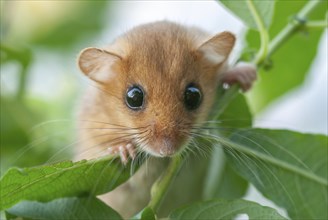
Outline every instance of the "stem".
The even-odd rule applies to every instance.
[[[259,16],[259,14],[252,1],[253,0],[246,0],[246,2],[250,11],[252,14],[258,28],[259,29],[261,46],[255,58],[254,62],[255,64],[263,62],[266,59],[268,52],[269,36],[264,24],[262,20]]]
[[[224,95],[220,95],[219,97],[221,97],[220,100],[218,100],[216,105],[214,109],[216,110],[215,113],[212,118],[217,119],[224,111],[229,104],[237,95],[240,88],[237,84],[233,85],[232,85],[229,89],[224,92]]]
[[[17,98],[17,99],[22,100],[25,94],[27,81],[28,73],[28,66],[24,65],[21,66],[21,71],[18,85]]]
[[[162,201],[163,200],[168,188],[173,180],[177,174],[183,162],[183,158],[182,160],[179,156],[172,158],[168,167],[164,173],[162,175],[153,185],[151,191],[151,199],[148,205],[152,210],[156,213]]]
[[[308,29],[320,29],[320,30],[324,28],[328,28],[328,24],[327,21],[323,20],[321,21],[310,21],[305,24],[305,28]]]
[[[295,33],[299,30],[305,25],[305,20],[308,14],[309,14],[319,5],[320,1],[316,0],[309,1],[297,15],[298,19],[294,19],[298,22],[289,23],[269,44],[269,39],[268,34],[263,23],[259,17],[257,12],[251,0],[247,0],[248,5],[253,14],[255,20],[259,28],[260,33],[261,37],[261,47],[253,63],[258,66],[259,66],[270,56],[284,43]],[[151,190],[151,199],[148,205],[155,213],[158,209],[165,195],[170,184],[177,174],[180,168],[184,161],[179,157],[172,158],[168,167],[166,171],[162,175],[154,184]],[[223,97],[224,101],[220,108],[224,109],[227,104],[237,95],[239,88],[238,86],[233,86],[227,91]],[[216,115],[221,114],[223,110],[219,109]]]
[[[284,43],[294,34],[303,27],[306,23],[306,21],[305,23],[307,16],[322,2],[319,0],[312,0],[307,3],[296,16],[294,20],[295,21],[290,23],[270,42],[269,47],[268,57],[270,56]],[[262,63],[258,63],[256,64],[260,64]]]

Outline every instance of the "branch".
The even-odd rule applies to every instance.
[[[284,43],[294,34],[304,26],[306,22],[301,22],[306,20],[307,15],[311,13],[318,6],[320,2],[319,0],[314,0],[308,2],[304,7],[297,15],[296,21],[290,23],[268,44],[268,34],[263,25],[263,24],[258,23],[261,36],[261,48],[253,62],[258,67],[270,56]],[[178,172],[180,168],[184,161],[179,157],[172,158],[168,167],[166,171],[162,175],[154,184],[151,190],[151,199],[148,206],[152,208],[155,213],[158,209],[166,193],[168,188]],[[217,115],[222,113],[225,107],[232,101],[239,91],[239,87],[236,85],[230,88],[224,95],[221,99],[225,102],[220,102]],[[249,5],[253,3],[248,1]],[[248,6],[252,8],[252,5]]]
[[[247,0],[246,2],[253,16],[259,31],[260,37],[260,41],[261,43],[260,48],[255,58],[254,63],[258,63],[262,62],[266,59],[268,52],[269,37],[268,32],[262,20],[259,16],[259,14],[257,10],[254,5],[252,0]]]
[[[308,29],[318,29],[322,30],[324,28],[328,28],[328,22],[324,20],[319,20],[321,21],[310,21],[305,24],[305,28]]]
[[[322,1],[318,0],[314,0],[308,2],[294,18],[290,23],[286,25],[275,38],[270,42],[269,47],[268,57],[267,58],[271,56],[277,49],[289,39],[297,32],[305,26],[307,22],[306,20],[308,15],[317,7],[319,6],[319,5]],[[259,65],[263,63],[255,63]]]
[[[166,170],[161,176],[153,185],[151,189],[151,199],[148,205],[155,213],[158,209],[166,193],[168,188],[173,180],[177,174],[183,162],[183,159],[178,156],[172,158],[168,167]]]

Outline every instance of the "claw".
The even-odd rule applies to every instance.
[[[132,159],[135,159],[136,155],[135,149],[133,145],[131,144],[127,144],[126,147],[128,150],[129,154]]]
[[[126,165],[128,161],[127,150],[127,149],[122,146],[119,147],[119,152],[121,160],[124,165]]]
[[[241,87],[244,92],[248,90],[252,87],[253,82],[255,81],[257,77],[257,73],[256,68],[254,65],[247,63],[240,62],[242,63],[238,63],[235,67],[231,69],[226,72],[225,73],[222,79],[222,82],[231,85],[235,83],[239,83]]]
[[[119,155],[123,164],[126,165],[130,156],[133,160],[136,157],[135,148],[131,143],[124,145],[112,146],[107,149],[108,153],[114,155]]]

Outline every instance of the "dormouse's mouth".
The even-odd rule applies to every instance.
[[[173,149],[165,149],[161,148],[159,152],[160,155],[164,157],[167,157],[172,156],[177,152]]]
[[[151,155],[157,157],[170,157],[174,156],[180,152],[183,148],[184,144],[179,141],[177,144],[169,139],[165,138],[162,140],[153,142],[146,145],[143,149],[145,151]]]
[[[160,149],[156,148],[152,146],[148,146],[150,145],[146,146],[143,150],[150,154],[151,155],[157,157],[170,157],[175,155],[178,151],[174,149],[168,149],[164,147],[160,147]]]
[[[159,122],[153,121],[146,133],[142,138],[138,135],[135,140],[140,147],[139,149],[144,152],[152,156],[159,157],[171,157],[175,156],[180,153],[185,149],[186,144],[190,141],[191,137],[187,130],[188,128],[187,126],[183,126],[179,123],[175,121],[171,122],[163,121]],[[144,131],[140,131],[141,134]]]

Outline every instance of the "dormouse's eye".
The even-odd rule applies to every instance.
[[[136,85],[134,85],[127,90],[126,95],[126,105],[131,109],[136,111],[141,109],[143,107],[144,101],[144,93],[141,87]]]
[[[184,94],[184,104],[187,110],[193,110],[197,109],[200,105],[202,100],[202,94],[200,90],[197,86],[193,84],[189,84],[186,88]]]

